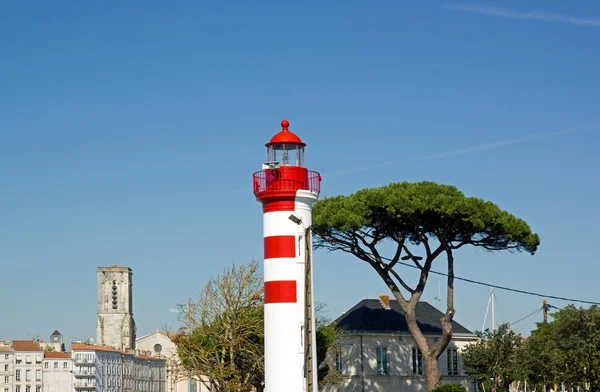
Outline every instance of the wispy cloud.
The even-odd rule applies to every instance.
[[[600,124],[581,128],[572,128],[559,131],[530,134],[522,137],[494,142],[475,145],[459,149],[427,155],[419,156],[358,167],[329,171],[324,170],[320,172],[324,178],[328,178],[356,173],[382,167],[398,165],[413,162],[441,159],[471,153],[495,149],[521,143],[569,134],[573,134],[600,129]],[[249,187],[232,190],[232,193],[241,193],[249,192]]]
[[[549,22],[588,26],[600,26],[600,19],[591,19],[575,17],[538,11],[522,12],[515,11],[492,6],[469,5],[451,4],[446,4],[445,7],[451,9],[476,13],[493,16],[525,20],[535,20]]]
[[[396,165],[409,162],[422,161],[445,158],[470,153],[484,151],[535,140],[543,139],[555,136],[577,133],[599,129],[600,125],[595,125],[584,128],[574,128],[560,131],[532,134],[518,138],[483,144],[476,145],[460,149],[448,151],[430,155],[426,155],[394,161],[385,162],[377,164],[349,169],[323,173],[324,178],[350,174],[382,167]]]

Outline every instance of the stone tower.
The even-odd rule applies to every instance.
[[[132,269],[115,265],[110,267],[97,267],[97,279],[98,295],[97,344],[107,346],[113,347],[120,350],[131,349],[135,348],[135,344],[136,326],[133,318],[132,303]]]

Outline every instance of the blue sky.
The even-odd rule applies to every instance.
[[[553,295],[600,301],[597,287],[596,222],[600,219],[598,173],[600,62],[600,5],[593,1],[570,3],[556,1],[446,2],[349,1],[341,2],[178,2],[176,6],[162,2],[10,2],[0,4],[0,264],[0,339],[46,337],[57,328],[70,340],[95,336],[96,266],[118,263],[134,269],[134,311],[140,335],[169,323],[176,327],[176,315],[168,310],[196,295],[208,279],[233,262],[242,263],[262,256],[262,211],[252,194],[251,175],[265,159],[264,143],[277,131],[284,117],[307,144],[307,166],[323,173],[323,197],[399,181],[436,181],[457,186],[468,195],[488,199],[528,221],[543,240],[537,255],[493,254],[467,248],[456,255],[458,276]],[[363,298],[386,294],[385,286],[367,265],[346,255],[318,251],[315,255],[316,298],[327,303],[333,318]],[[457,320],[472,329],[481,329],[489,294],[485,287],[456,283]],[[514,321],[541,307],[542,298],[497,291],[496,321]],[[539,314],[514,326],[525,335],[542,318]],[[432,278],[424,299],[436,304],[439,278]],[[549,300],[559,308],[568,302]]]

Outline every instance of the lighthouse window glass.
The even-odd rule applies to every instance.
[[[283,162],[284,165],[294,165],[294,166],[298,165],[298,149],[296,145],[285,145],[284,155]]]
[[[283,146],[281,145],[275,145],[277,146],[272,146],[272,153],[271,151],[272,156],[272,160],[276,162],[283,164]]]
[[[298,161],[297,165],[301,167],[304,167],[304,147],[298,146]]]

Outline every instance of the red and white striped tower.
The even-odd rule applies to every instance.
[[[263,207],[264,258],[265,380],[265,392],[299,392],[306,391],[305,364],[305,281],[306,240],[307,230],[312,224],[312,204],[318,199],[321,178],[319,173],[305,169],[304,142],[296,135],[288,130],[289,122],[284,119],[281,123],[282,131],[273,136],[267,145],[267,162],[263,164],[263,169],[253,174],[254,194]],[[313,359],[312,370],[313,390],[307,392],[316,392],[317,384],[316,343],[314,321],[314,308],[310,306],[312,324],[311,350]]]

